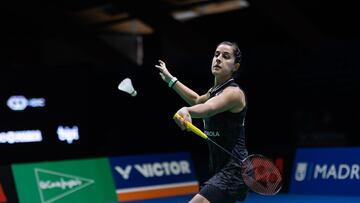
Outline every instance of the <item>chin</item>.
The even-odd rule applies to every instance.
[[[218,73],[222,70],[219,69],[212,69],[212,73]]]
[[[223,75],[219,72],[217,71],[216,71],[212,71],[212,74],[216,77]]]

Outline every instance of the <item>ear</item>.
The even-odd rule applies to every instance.
[[[235,66],[234,71],[233,72],[239,71],[238,70],[240,67],[240,63],[236,63]]]

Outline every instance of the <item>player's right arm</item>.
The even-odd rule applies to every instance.
[[[190,105],[192,106],[198,104],[204,103],[205,102],[209,99],[210,95],[209,93],[208,93],[201,95],[198,94],[179,81],[177,81],[172,88],[176,91],[178,95]]]
[[[200,95],[179,81],[173,76],[170,73],[166,67],[166,63],[161,60],[159,60],[159,65],[155,65],[155,67],[159,69],[161,78],[168,84],[170,84],[170,87],[176,91],[178,95],[190,105],[194,105],[199,104],[206,102],[209,98],[210,94],[207,92],[206,94]]]

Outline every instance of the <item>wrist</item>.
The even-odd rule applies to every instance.
[[[170,81],[168,82],[168,86],[169,88],[173,88],[173,87],[178,80],[176,77],[172,77]]]

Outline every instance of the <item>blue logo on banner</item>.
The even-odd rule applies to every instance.
[[[116,157],[111,157],[110,162],[116,183],[117,189],[129,188],[158,185],[173,183],[187,182],[196,181],[194,166],[191,161],[190,153],[180,152],[178,153],[162,154],[126,156]]]
[[[297,150],[291,181],[290,188],[290,193],[307,194],[316,194],[339,195],[352,195],[360,196],[360,148],[354,148],[350,147],[348,148],[305,148]]]

